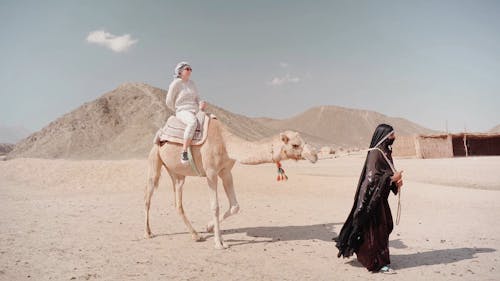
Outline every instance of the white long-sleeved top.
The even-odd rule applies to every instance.
[[[187,111],[198,112],[199,110],[199,99],[197,87],[193,81],[189,80],[186,82],[179,78],[175,78],[170,85],[169,88],[166,99],[166,103],[169,108],[175,112],[187,110]]]

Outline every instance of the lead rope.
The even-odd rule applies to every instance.
[[[278,173],[276,180],[279,181],[286,181],[288,180],[288,176],[286,175],[285,171],[282,167],[282,165],[280,161],[274,161],[273,156],[274,153],[273,152],[274,147],[272,143],[271,145],[271,150],[270,148],[271,157],[271,161],[272,161],[276,164],[277,170],[277,175]]]
[[[398,205],[396,217],[396,225],[399,225],[401,214],[401,189],[402,188],[398,187]],[[384,158],[389,165],[394,174],[395,172],[396,174],[396,170],[392,163],[390,161],[382,150],[376,147],[376,148],[369,149],[369,151],[372,150],[377,150],[381,152]]]
[[[396,225],[399,225],[401,214],[401,189],[402,188],[398,187],[398,206],[396,220]]]

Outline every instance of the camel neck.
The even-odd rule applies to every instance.
[[[236,160],[242,164],[251,165],[255,165],[267,163],[273,163],[281,159],[273,159],[277,157],[274,155],[279,155],[276,150],[277,150],[277,146],[272,143],[256,143],[247,141],[241,140],[235,141],[230,141],[228,152],[230,153],[231,158]]]

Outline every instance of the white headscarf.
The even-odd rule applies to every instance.
[[[180,78],[180,75],[183,69],[187,67],[190,67],[190,64],[188,62],[182,61],[184,62],[179,62],[175,68],[175,71],[174,78]]]

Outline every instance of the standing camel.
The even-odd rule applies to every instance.
[[[205,176],[210,190],[210,196],[212,216],[211,220],[207,225],[207,230],[214,233],[215,249],[221,249],[228,248],[221,237],[220,222],[239,211],[239,207],[236,197],[231,170],[236,161],[246,164],[276,163],[282,160],[291,159],[297,160],[306,159],[313,163],[317,161],[316,151],[312,147],[305,143],[297,132],[287,131],[280,134],[280,138],[268,144],[257,144],[246,142],[240,143],[241,149],[239,149],[240,155],[236,157],[231,157],[228,153],[231,149],[231,142],[235,137],[227,132],[218,119],[212,119],[209,124],[206,141],[202,144],[197,146],[192,146],[192,155],[199,172]],[[148,179],[145,194],[145,238],[151,238],[152,234],[149,223],[149,212],[151,200],[154,191],[158,186],[162,166],[164,166],[171,178],[175,195],[175,203],[177,210],[195,241],[199,241],[200,237],[187,218],[182,205],[182,190],[186,176],[197,176],[190,166],[181,164],[178,158],[182,149],[182,144],[168,142],[162,145],[155,144],[151,150],[148,159]],[[217,186],[219,176],[222,181],[225,192],[229,202],[229,207],[220,220]],[[245,150],[249,154],[241,155]]]

